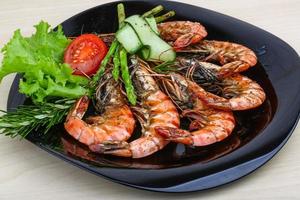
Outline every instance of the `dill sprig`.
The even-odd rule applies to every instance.
[[[45,134],[55,125],[60,123],[64,120],[66,115],[71,107],[75,102],[75,100],[64,99],[58,100],[52,103],[46,103],[39,105],[21,105],[16,109],[12,111],[8,112],[0,110],[5,114],[0,117],[0,134],[12,137],[13,138],[20,135],[22,139],[23,138],[33,131],[37,131],[37,130],[41,131]]]

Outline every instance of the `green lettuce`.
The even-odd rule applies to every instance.
[[[34,101],[38,103],[46,101],[51,97],[76,98],[88,93],[86,87],[88,83],[88,79],[84,77],[73,75],[71,67],[67,64],[63,63],[63,58],[64,52],[70,41],[64,34],[61,26],[58,26],[57,30],[50,29],[50,25],[47,23],[42,21],[37,25],[35,26],[36,32],[30,37],[23,37],[20,32],[20,29],[15,31],[12,39],[3,47],[2,51],[4,55],[1,68],[0,69],[0,81],[7,75],[11,73],[21,73],[23,77],[20,82],[19,91],[27,96],[31,97]]]

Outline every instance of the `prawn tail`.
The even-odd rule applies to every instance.
[[[188,145],[193,145],[193,141],[191,133],[187,131],[181,129],[168,127],[157,127],[156,126],[155,131],[162,136],[167,140]]]
[[[81,119],[84,115],[87,109],[88,109],[89,103],[89,98],[86,96],[84,96],[82,97],[76,101],[75,105],[72,107],[68,114],[66,118],[67,120],[73,117],[76,117]]]
[[[132,155],[130,148],[130,146],[127,142],[123,141],[106,141],[99,144],[94,144],[89,146],[90,150],[94,152],[104,154],[108,154],[125,157],[131,157]]]

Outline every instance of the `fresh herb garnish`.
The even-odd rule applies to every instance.
[[[107,65],[113,57],[113,61],[114,67],[112,72],[115,80],[119,79],[120,74],[123,81],[129,102],[134,105],[136,104],[136,96],[129,72],[127,60],[128,53],[117,40],[114,40],[96,75],[90,81],[86,78],[81,76],[72,75],[72,68],[68,65],[63,63],[63,58],[64,52],[70,41],[63,33],[61,25],[55,30],[51,30],[48,23],[41,21],[36,27],[36,32],[30,37],[23,37],[19,30],[15,31],[13,38],[8,42],[2,50],[4,56],[0,70],[0,81],[7,75],[11,73],[19,73],[23,75],[19,85],[20,89],[19,91],[32,99],[35,105],[22,105],[12,111],[1,111],[4,115],[0,117],[0,134],[12,137],[20,136],[24,139],[30,132],[40,130],[45,134],[55,125],[60,123],[65,120],[66,115],[75,102],[75,99],[87,94],[92,95],[99,79],[104,73]],[[118,7],[119,29],[124,25],[125,15],[124,5],[119,3]],[[153,9],[145,13],[143,17],[152,17],[163,10],[163,6],[158,6]],[[158,22],[165,20],[175,14],[172,11],[154,19]],[[169,68],[167,63],[166,63],[156,67],[157,70],[162,72]],[[54,97],[62,99],[52,102],[48,101]]]
[[[13,137],[20,136],[23,138],[27,136],[30,132],[38,130],[42,131],[45,135],[50,129],[50,128],[57,124],[61,123],[64,119],[70,108],[75,102],[75,100],[62,99],[56,101],[52,103],[45,103],[41,105],[22,105],[18,107],[15,111],[5,112],[7,111],[0,111],[6,114],[0,117],[0,129],[1,133],[7,136]]]
[[[46,102],[48,97],[77,98],[83,95],[87,92],[84,86],[88,83],[87,78],[78,76],[72,75],[72,69],[67,64],[63,64],[62,62],[65,49],[70,42],[63,33],[61,25],[56,31],[52,30],[49,30],[50,27],[48,23],[42,21],[37,25],[35,26],[36,32],[30,37],[23,37],[20,32],[20,30],[15,31],[13,38],[6,44],[2,50],[4,54],[2,65],[0,69],[0,82],[3,77],[11,73],[18,73],[23,74],[19,87],[21,87],[19,91],[29,97],[31,97],[34,102],[39,103]]]

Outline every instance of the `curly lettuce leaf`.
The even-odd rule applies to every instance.
[[[54,97],[77,98],[87,93],[87,89],[84,89],[88,82],[87,78],[74,75],[72,75],[72,70],[70,66],[62,63],[64,52],[70,41],[65,36],[60,25],[56,31],[50,30],[50,25],[47,23],[42,21],[37,25],[35,26],[36,32],[30,37],[23,37],[20,32],[20,30],[16,30],[12,38],[4,47],[1,51],[3,52],[4,56],[0,70],[0,81],[7,75],[11,73],[19,73],[23,74],[23,78],[20,83],[20,92],[32,98],[36,102],[41,102],[45,101],[47,97]]]

